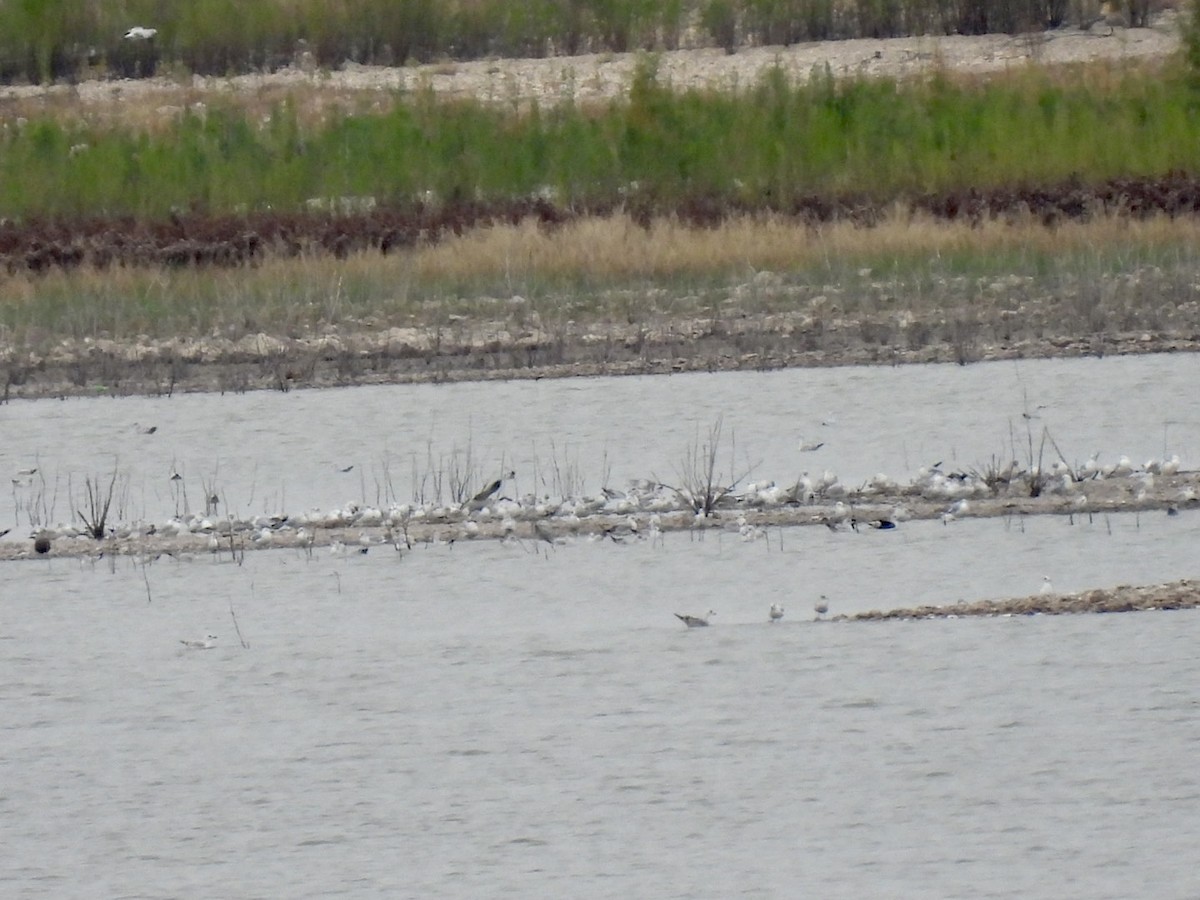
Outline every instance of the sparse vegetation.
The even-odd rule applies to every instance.
[[[718,416],[703,439],[699,436],[690,444],[677,468],[678,486],[663,484],[672,491],[699,516],[710,517],[722,502],[736,491],[739,484],[753,472],[754,466],[749,464],[739,470],[736,458],[736,440],[732,434],[729,440],[729,460],[727,469],[718,465],[723,427],[723,418]]]
[[[85,476],[82,504],[76,507],[76,514],[87,533],[96,540],[104,539],[107,534],[106,528],[113,501],[119,475],[115,465],[106,486],[100,477]]]
[[[846,0],[528,0],[517,5],[505,0],[259,0],[251,4],[217,0],[201,3],[172,0],[41,0],[0,5],[0,81],[46,82],[99,76],[142,77],[162,72],[220,75],[274,69],[289,65],[334,67],[348,62],[379,65],[499,56],[534,57],[642,49],[674,49],[682,45],[732,47],[745,43],[771,45],[843,38],[931,34],[1024,33],[1095,18],[1099,3],[1068,3],[1063,0],[984,0],[958,4],[929,0]],[[1150,6],[1149,0],[1127,0],[1130,23],[1143,24]],[[134,25],[152,31],[127,40],[123,35]]]

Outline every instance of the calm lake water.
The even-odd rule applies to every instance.
[[[890,536],[793,529],[767,544],[671,534],[659,545],[580,542],[548,551],[494,542],[337,558],[279,550],[247,554],[243,567],[206,558],[186,563],[55,559],[6,564],[0,623],[0,845],[0,895],[27,897],[845,897],[1196,897],[1194,843],[1200,820],[1199,616],[1195,612],[849,624],[811,621],[813,591],[827,589],[835,611],[975,594],[977,568],[1034,584],[1051,564],[1061,581],[1101,578],[1156,551],[1152,532],[1190,521],[1186,516],[1135,527],[1130,517],[1088,532],[1049,518],[1007,529],[1003,522],[915,523]],[[712,628],[685,630],[672,613],[718,609]],[[219,634],[216,650],[188,651],[178,640]],[[766,623],[771,601],[788,607],[782,623]],[[1168,576],[1172,565],[1143,559],[1148,570]]]
[[[803,472],[833,471],[852,486],[879,472],[907,480],[922,465],[983,466],[994,457],[1027,461],[1031,434],[1036,448],[1046,426],[1070,462],[1081,463],[1095,452],[1107,463],[1127,453],[1135,464],[1177,453],[1188,468],[1200,457],[1200,356],[1157,356],[881,368],[874,367],[524,382],[374,387],[323,391],[25,402],[0,406],[0,472],[39,467],[55,520],[69,520],[83,478],[121,473],[126,486],[120,496],[124,519],[162,520],[178,512],[201,509],[209,489],[223,498],[222,511],[250,515],[334,508],[352,502],[376,504],[432,497],[438,472],[446,495],[455,467],[477,487],[513,468],[518,479],[505,490],[562,496],[563,488],[591,494],[641,477],[676,482],[688,448],[706,437],[717,417],[723,417],[720,471],[790,484]],[[24,522],[32,488],[17,487],[0,498],[0,523]],[[799,453],[800,440],[825,445],[813,453]],[[1056,458],[1047,443],[1045,463]]]
[[[1191,898],[1200,895],[1193,850],[1200,823],[1199,614],[1188,612],[869,623],[813,622],[812,604],[825,594],[834,613],[1035,593],[1046,574],[1061,591],[1195,576],[1200,514],[1166,513],[905,523],[892,533],[771,528],[765,540],[742,542],[736,533],[668,534],[662,542],[469,543],[339,557],[279,550],[177,561],[42,559],[3,564],[0,607],[0,897],[829,897]],[[1033,363],[358,389],[325,392],[25,403],[0,406],[0,465],[40,468],[65,520],[81,478],[119,468],[127,476],[126,517],[164,518],[215,483],[236,512],[269,512],[411,498],[414,465],[472,462],[483,477],[512,466],[522,492],[574,480],[586,491],[655,473],[667,481],[689,444],[721,414],[740,461],[761,462],[755,476],[782,480],[830,467],[850,483],[881,470],[901,478],[938,459],[969,467],[1011,450],[1009,429],[1048,426],[1069,459],[1180,456],[1189,468],[1200,454],[1196,357],[1168,356]],[[0,524],[23,522],[31,488],[16,485],[0,507]],[[672,614],[717,611],[712,628],[686,630]],[[216,649],[189,651],[179,641],[218,634]],[[770,603],[787,607],[783,622],[767,624]],[[817,453],[798,453],[800,439],[826,441]]]

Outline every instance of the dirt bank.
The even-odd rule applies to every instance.
[[[716,298],[673,293],[658,313],[644,291],[633,291],[643,312],[632,322],[593,313],[564,318],[529,308],[522,297],[494,300],[494,312],[515,309],[509,318],[453,316],[436,324],[389,326],[351,320],[295,336],[259,332],[234,336],[57,339],[34,348],[0,344],[0,400],[105,395],[169,395],[176,392],[234,392],[361,385],[755,370],[866,364],[886,365],[1187,352],[1200,350],[1200,288],[1182,273],[1156,269],[1119,274],[1092,282],[1038,284],[1032,277],[957,279],[924,284],[918,298],[890,280],[858,286],[797,284],[777,273],[759,272],[749,281],[721,290]],[[545,312],[554,308],[553,298],[540,304]]]
[[[1028,597],[961,603],[949,606],[920,606],[884,611],[875,611],[849,616],[835,617],[841,621],[866,621],[977,617],[1050,615],[1195,609],[1200,606],[1200,581],[1183,580],[1164,584],[1137,586],[1123,585],[1108,589],[1095,589],[1073,594],[1041,594]]]
[[[299,90],[309,92],[313,108],[358,102],[364,95],[427,89],[444,98],[470,98],[509,104],[535,101],[542,105],[606,101],[627,92],[642,53],[603,54],[523,60],[501,59],[392,68],[349,65],[333,72],[301,66],[271,74],[174,80],[167,78],[90,82],[67,86],[11,86],[0,89],[0,100],[42,108],[70,104],[88,118],[144,121],[177,115],[184,106],[225,95],[257,99],[267,108],[282,95]],[[799,82],[827,71],[836,77],[871,76],[910,77],[938,69],[980,75],[1030,64],[1057,65],[1106,60],[1117,62],[1166,58],[1180,47],[1178,15],[1170,10],[1157,15],[1149,28],[1128,29],[1097,24],[1085,31],[1071,25],[1054,31],[1021,35],[935,36],[808,43],[789,46],[743,47],[731,56],[718,49],[686,49],[656,54],[659,77],[682,90],[753,85],[766,71],[777,67]]]

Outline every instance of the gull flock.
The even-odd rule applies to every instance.
[[[240,516],[196,512],[157,522],[138,521],[109,525],[105,540],[95,541],[80,522],[41,527],[35,533],[46,553],[67,555],[218,552],[279,547],[329,547],[335,555],[363,554],[378,546],[405,552],[417,544],[479,539],[526,540],[549,549],[577,539],[608,541],[660,541],[667,530],[714,529],[732,532],[748,543],[766,538],[768,526],[824,525],[832,532],[892,532],[910,519],[940,520],[946,527],[965,517],[1022,513],[1080,514],[1166,508],[1169,515],[1198,504],[1200,473],[1182,471],[1178,455],[1136,466],[1125,456],[1103,464],[1096,455],[1076,467],[1059,461],[1038,472],[1011,462],[979,469],[955,469],[938,463],[921,468],[906,482],[879,473],[856,486],[844,484],[832,470],[804,474],[790,483],[766,480],[722,487],[715,498],[650,479],[636,480],[619,489],[605,486],[595,493],[561,497],[517,492],[517,473],[509,471],[458,502],[397,503],[385,507],[349,502],[336,509]],[[15,532],[0,540],[0,559],[33,555]],[[23,492],[32,491],[37,470],[27,467],[11,478],[19,509]]]

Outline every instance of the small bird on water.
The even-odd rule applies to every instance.
[[[180,640],[180,642],[186,649],[193,650],[206,650],[215,648],[217,639],[217,636],[213,634],[208,634],[205,639],[199,640]]]
[[[702,627],[706,627],[710,624],[709,621],[716,613],[710,609],[704,617],[675,613],[676,617],[682,621],[688,628]]]
[[[778,604],[772,604],[769,611],[769,621],[776,622],[782,618],[784,614],[784,608]]]

